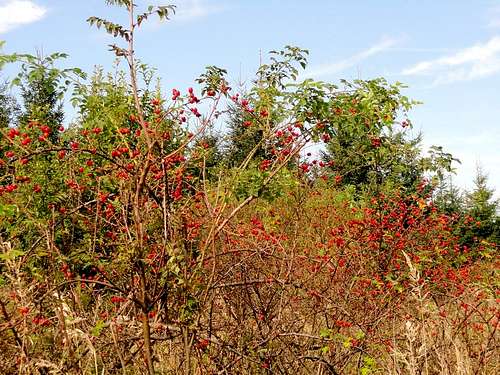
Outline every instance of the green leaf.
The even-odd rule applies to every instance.
[[[14,78],[11,82],[11,86],[20,86],[21,84],[21,79],[18,77]]]
[[[14,216],[17,210],[17,206],[13,205],[0,205],[0,217],[9,217]]]
[[[99,337],[105,327],[105,322],[101,320],[98,320],[95,326],[92,328],[91,333],[93,336],[98,337]]]
[[[322,328],[320,331],[320,337],[325,338],[329,338],[332,332],[332,330],[328,328]]]
[[[7,252],[2,254],[0,254],[0,260],[6,261],[7,260],[14,260],[19,257],[24,255],[25,253],[24,251],[15,249],[12,249]]]

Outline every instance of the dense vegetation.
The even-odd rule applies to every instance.
[[[16,100],[5,83],[0,89],[0,372],[7,374],[205,374],[495,374],[499,371],[498,332],[499,327],[497,256],[500,227],[498,204],[483,172],[478,171],[473,192],[463,193],[445,181],[456,159],[437,146],[424,156],[420,149],[421,136],[411,137],[409,111],[415,103],[400,93],[404,86],[377,79],[331,84],[298,77],[307,63],[307,51],[291,46],[270,53],[268,62],[260,66],[251,87],[243,93],[229,87],[225,70],[211,65],[188,90],[155,87],[155,73],[134,57],[134,35],[149,16],[172,17],[175,7],[150,7],[140,14],[131,0],[108,0],[130,14],[131,24],[125,27],[94,16],[87,21],[122,39],[124,46],[112,45],[113,52],[127,63],[127,71],[98,69],[88,77],[79,69],[58,69],[61,52],[47,56],[1,55],[0,64],[18,64],[20,74],[10,82],[21,89]],[[71,125],[64,127],[63,99],[71,99],[79,114]]]

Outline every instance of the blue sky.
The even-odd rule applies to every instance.
[[[309,68],[303,75],[326,81],[358,78],[367,79],[382,76],[391,81],[400,81],[410,85],[405,94],[424,103],[410,113],[416,132],[423,131],[425,145],[441,145],[462,161],[454,181],[460,186],[470,188],[476,165],[480,163],[488,174],[491,187],[500,190],[500,0],[349,0],[198,0],[146,1],[138,0],[139,5],[158,4],[177,4],[178,10],[172,21],[164,23],[153,21],[145,26],[138,38],[137,52],[143,61],[157,67],[166,89],[189,87],[207,64],[226,68],[234,83],[251,79],[259,63],[259,54],[290,44],[310,50]],[[6,40],[4,52],[33,52],[38,48],[47,53],[58,51],[69,53],[68,64],[90,72],[95,64],[108,66],[114,59],[105,46],[114,41],[102,32],[90,28],[85,21],[92,14],[115,20],[124,19],[118,8],[105,6],[103,0],[0,0],[0,40]]]

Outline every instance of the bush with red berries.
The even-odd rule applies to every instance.
[[[327,83],[298,80],[299,67],[305,67],[307,51],[291,46],[272,54],[269,62],[258,69],[255,86],[244,95],[232,92],[224,70],[211,65],[192,88],[151,89],[152,70],[138,64],[133,51],[134,34],[153,13],[168,19],[174,7],[151,7],[138,15],[133,1],[113,1],[127,10],[132,23],[125,27],[94,16],[88,22],[124,40],[125,46],[112,45],[113,52],[129,64],[128,79],[123,72],[108,76],[98,69],[88,82],[80,70],[54,68],[59,53],[41,61],[30,55],[2,56],[2,62],[22,62],[25,72],[19,79],[28,81],[50,73],[55,87],[63,88],[67,77],[77,77],[72,98],[80,117],[71,127],[56,126],[34,115],[0,131],[0,349],[0,370],[4,373],[314,373],[494,373],[498,318],[492,244],[484,243],[473,249],[463,245],[453,229],[455,218],[438,211],[424,184],[411,191],[373,181],[373,187],[363,196],[341,185],[345,176],[332,161],[312,160],[302,154],[306,145],[331,143],[343,123],[356,134],[356,124],[369,122],[378,133],[359,131],[366,156],[378,167],[385,143],[379,134],[389,134],[412,105],[395,86],[381,80],[353,82],[347,92]],[[215,129],[236,114],[244,152],[230,161],[219,156],[224,145],[235,145],[235,132],[214,142]]]

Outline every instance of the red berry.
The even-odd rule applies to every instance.
[[[116,296],[112,296],[110,300],[113,303],[120,303],[125,301],[125,298],[124,297]]]
[[[13,128],[11,128],[8,133],[9,138],[13,139],[20,134],[18,130]]]
[[[8,192],[12,192],[17,189],[18,186],[15,184],[10,184],[6,186],[5,185],[5,190]]]
[[[27,307],[21,307],[20,309],[19,307],[19,312],[24,316],[26,316],[28,314],[29,310],[29,308]]]
[[[176,90],[178,89],[173,89],[172,92],[172,100],[176,100],[180,95],[180,91]]]
[[[372,146],[376,148],[381,146],[381,139],[379,138],[372,138],[371,141]]]

